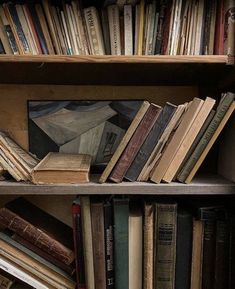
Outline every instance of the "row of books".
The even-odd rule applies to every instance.
[[[234,55],[234,39],[235,25],[233,19],[234,0],[221,0],[169,1],[134,1],[118,1],[112,0],[104,1],[103,7],[83,7],[83,3],[75,0],[66,2],[49,2],[49,0],[42,0],[41,2],[33,3],[15,4],[8,2],[0,5],[0,54],[40,54],[89,55],[153,55],[157,54],[176,55],[226,54]]]
[[[25,199],[23,198],[18,198],[7,203],[4,207],[0,208],[0,224],[1,228],[0,235],[0,288],[20,288],[24,289],[28,288],[45,289],[75,289],[76,283],[74,276],[75,274],[75,259],[73,239],[73,232],[72,228],[62,222]]]
[[[182,200],[177,203],[165,200],[140,200],[118,197],[109,200],[102,198],[91,198],[81,195],[74,205],[79,216],[80,226],[76,233],[79,239],[83,241],[83,251],[80,247],[77,257],[79,261],[77,269],[79,273],[78,288],[97,289],[113,288],[118,289],[160,289],[164,288],[179,289],[191,289],[234,288],[233,259],[234,255],[234,218],[224,206],[209,201],[187,200]]]
[[[140,108],[100,178],[100,182],[103,183],[108,179],[114,182],[118,183],[125,179],[131,181],[145,181],[150,180],[156,183],[164,182],[169,183],[173,180],[177,180],[184,183],[188,183],[192,180],[205,158],[211,148],[235,109],[234,93],[225,93],[222,97],[216,108],[214,108],[216,101],[208,96],[205,100],[195,98],[190,102],[178,106],[168,103],[163,107],[145,101]]]

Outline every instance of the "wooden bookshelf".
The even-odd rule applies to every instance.
[[[0,182],[0,195],[77,195],[103,195],[107,194],[110,195],[114,194],[119,195],[127,194],[132,195],[201,195],[235,195],[235,184],[217,175],[210,175],[208,176],[196,177],[191,184],[184,184],[173,182],[169,184],[164,184],[162,183],[157,185],[150,182],[123,182],[119,184],[110,183],[98,184],[98,176],[92,176],[91,182],[82,184],[66,185],[35,185],[27,183],[17,183],[12,181],[8,182],[6,181]]]
[[[225,81],[227,75],[231,74],[233,70],[234,58],[224,55],[180,56],[168,56],[164,55],[148,56],[111,56],[107,55],[103,56],[71,56],[57,55],[51,56],[43,55],[29,56],[24,55],[18,56],[0,55],[0,83],[31,84],[62,84],[89,85],[173,85],[216,85],[219,89]]]

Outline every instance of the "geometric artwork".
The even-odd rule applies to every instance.
[[[143,101],[76,101],[28,101],[29,138],[29,142],[30,152],[34,154],[41,159],[49,152],[78,153],[88,154],[92,156],[92,165],[98,166],[107,164],[108,163],[141,105]]]

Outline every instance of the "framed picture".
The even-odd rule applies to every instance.
[[[78,153],[88,154],[92,156],[92,165],[105,165],[108,163],[128,128],[141,105],[143,101],[127,101],[123,100],[97,101],[28,101],[29,137],[30,152],[34,154],[41,159],[49,152]]]

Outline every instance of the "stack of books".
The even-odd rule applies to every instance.
[[[78,287],[102,289],[107,288],[152,289],[169,288],[173,289],[228,288],[233,288],[234,282],[233,266],[234,250],[234,216],[226,205],[216,201],[211,202],[207,201],[190,200],[165,201],[167,199],[146,200],[115,197],[110,199],[81,196],[75,201],[74,208],[75,215],[80,220],[76,236],[80,241],[77,245],[79,249],[78,256]],[[79,280],[85,282],[80,284]],[[80,249],[81,244],[84,250]]]
[[[75,264],[74,266],[75,255],[73,249],[73,233],[70,227],[29,202],[23,198],[18,198],[10,202],[0,209],[0,224],[3,229],[0,233],[0,283],[5,278],[9,279],[9,286],[0,288],[22,288],[51,289],[75,289],[76,283],[72,277],[75,272]],[[17,279],[31,287],[21,287],[16,286],[13,284],[18,283]],[[3,271],[8,274],[6,277],[2,272]],[[15,277],[13,278],[7,278],[8,275]]]
[[[218,136],[234,111],[235,108],[234,93],[225,93],[215,109],[215,100],[209,97],[204,100],[195,97],[191,102],[176,106],[168,102],[163,108],[152,103],[144,102],[140,108],[110,161],[101,176],[99,181],[102,183],[108,179],[119,184],[124,179],[131,181],[145,181],[150,180],[156,183],[164,182],[169,183],[173,180],[177,180],[184,183],[188,183],[192,180]]]
[[[0,5],[0,54],[40,54],[89,55],[153,55],[157,54],[176,55],[198,55],[225,54],[234,55],[234,36],[235,26],[232,12],[234,8],[234,1],[224,0],[219,1],[209,0],[181,1],[183,0],[169,1],[161,0],[143,1],[106,0],[100,5],[86,7],[86,1],[56,1],[42,0],[35,3],[26,1],[15,4],[8,2]]]

